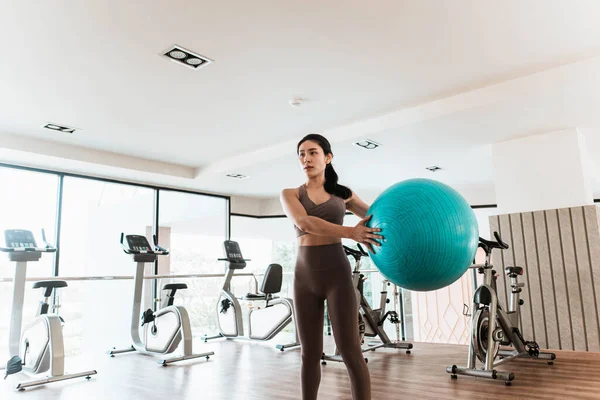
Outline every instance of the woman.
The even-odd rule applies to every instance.
[[[281,194],[281,202],[287,217],[294,222],[299,244],[295,270],[294,291],[295,316],[302,352],[301,382],[303,400],[316,400],[321,376],[320,360],[323,350],[324,303],[326,299],[336,345],[348,370],[354,400],[371,400],[370,376],[361,349],[358,324],[358,306],[355,291],[352,284],[350,264],[341,244],[341,238],[348,238],[368,246],[380,246],[376,239],[384,239],[378,233],[380,229],[366,227],[368,206],[348,188],[337,183],[338,177],[331,163],[333,156],[329,141],[321,135],[311,134],[303,138],[296,147],[299,161],[307,177],[307,182],[298,188],[284,189]],[[363,219],[354,227],[342,226],[346,209]]]

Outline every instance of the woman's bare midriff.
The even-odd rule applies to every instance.
[[[341,239],[336,237],[319,236],[310,234],[305,234],[305,235],[298,237],[298,246],[317,246],[341,243]]]

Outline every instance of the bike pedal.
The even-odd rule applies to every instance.
[[[470,310],[469,306],[467,304],[463,304],[463,315],[467,317],[471,317],[472,315],[473,314],[469,314],[469,310]]]

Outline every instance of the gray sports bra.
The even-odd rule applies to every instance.
[[[343,221],[346,211],[346,205],[344,200],[338,196],[332,195],[330,197],[327,201],[317,205],[308,196],[305,186],[303,185],[299,187],[299,200],[309,216],[314,216],[335,224],[343,225]],[[296,232],[297,237],[307,234],[294,225]]]

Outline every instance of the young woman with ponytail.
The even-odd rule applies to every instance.
[[[307,177],[307,182],[297,188],[282,190],[281,203],[288,218],[294,223],[298,239],[298,253],[296,261],[294,285],[294,300],[296,323],[302,351],[301,382],[303,400],[316,400],[321,377],[320,359],[323,352],[324,301],[327,301],[335,342],[350,376],[353,400],[371,400],[370,378],[367,366],[362,353],[358,325],[358,305],[351,277],[351,267],[341,243],[341,238],[349,238],[366,245],[372,250],[374,246],[378,246],[376,239],[384,239],[378,233],[381,229],[369,228],[364,224],[370,219],[366,215],[369,206],[348,188],[338,183],[338,176],[331,164],[333,155],[329,141],[321,135],[309,134],[298,143],[297,150],[299,161]],[[343,219],[347,209],[362,219],[355,227],[343,227]]]

